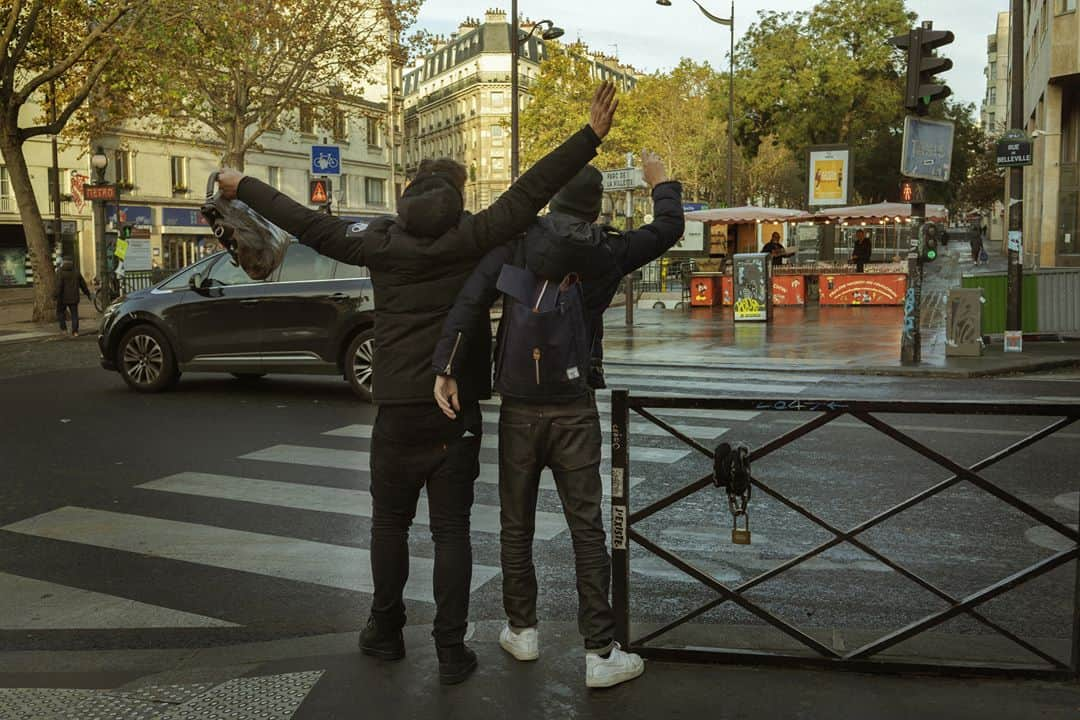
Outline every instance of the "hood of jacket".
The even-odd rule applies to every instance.
[[[574,216],[558,212],[553,212],[537,220],[528,232],[526,239],[526,266],[536,274],[546,279],[560,281],[568,274],[575,273],[585,279],[602,275],[612,266],[613,258],[605,239],[605,232],[599,227]]]
[[[401,224],[410,235],[420,238],[439,238],[459,223],[464,208],[462,196],[455,186],[447,179],[436,174],[416,180],[407,187],[398,203],[398,214]]]

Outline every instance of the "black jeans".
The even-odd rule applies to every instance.
[[[76,333],[79,331],[79,320],[78,303],[70,304],[58,303],[57,308],[57,316],[60,330],[67,331],[66,322],[66,311],[70,312],[72,328],[72,331]]]
[[[524,403],[503,397],[499,427],[499,487],[501,507],[501,557],[504,607],[511,627],[518,629],[536,627],[537,582],[532,552],[539,478],[544,466],[552,470],[572,538],[579,600],[578,625],[587,649],[604,651],[612,645],[615,621],[609,600],[610,564],[602,518],[602,486],[599,471],[601,452],[601,433],[595,399],[591,393],[577,401],[562,405]]]
[[[436,605],[433,635],[438,646],[462,644],[467,625],[472,565],[470,534],[470,516],[474,495],[474,483],[479,474],[480,436],[440,441],[399,442],[380,436],[376,419],[371,456],[371,492],[373,499],[373,514],[371,534],[371,558],[374,587],[372,615],[380,630],[395,631],[405,626],[406,618],[403,591],[409,575],[408,537],[421,489],[426,487],[430,511],[430,532],[435,545],[433,588]]]

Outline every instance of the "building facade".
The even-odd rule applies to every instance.
[[[1080,14],[1077,10],[1077,0],[1026,0],[1024,22],[1024,56],[1021,60],[1024,74],[1024,127],[1033,138],[1033,164],[1024,171],[1024,212],[1023,253],[1025,265],[1031,267],[1080,267]]]
[[[997,12],[995,32],[987,36],[987,64],[983,70],[986,81],[986,91],[980,107],[980,124],[987,138],[992,140],[1002,136],[1009,126],[1009,60],[1010,38],[1009,34],[1010,12]],[[1003,246],[1006,238],[1007,221],[1004,214],[1004,205],[999,200],[990,210],[990,214],[985,223],[988,231],[988,241],[998,246]]]
[[[130,123],[95,140],[90,147],[61,143],[58,162],[61,181],[62,235],[53,248],[54,255],[73,257],[88,280],[97,273],[92,204],[75,205],[71,179],[74,173],[90,182],[96,175],[89,165],[90,156],[100,147],[107,157],[106,179],[120,187],[119,203],[106,205],[106,247],[114,247],[118,224],[132,225],[133,248],[140,247],[128,269],[178,269],[220,248],[198,210],[205,196],[208,177],[221,163],[222,147],[208,138],[210,132],[165,135],[139,123]],[[269,183],[300,202],[308,199],[311,165],[309,151],[312,144],[335,144],[341,146],[341,175],[332,177],[332,213],[357,219],[395,213],[395,199],[400,193],[402,168],[392,161],[399,156],[392,139],[401,137],[391,129],[400,125],[400,99],[390,95],[389,87],[401,71],[388,60],[359,98],[312,98],[311,104],[332,101],[336,109],[330,128],[321,128],[308,103],[282,116],[280,127],[261,136],[258,149],[246,153],[245,173]],[[0,164],[0,287],[31,285],[33,280],[19,213],[12,193],[7,168]],[[50,140],[36,137],[24,146],[39,209],[47,221],[54,216],[48,181],[52,165]],[[24,108],[29,120],[41,110],[31,104]]]
[[[986,92],[980,106],[980,120],[983,131],[990,137],[999,137],[1008,127],[1009,89],[1008,83],[1009,73],[1009,25],[1010,13],[1006,11],[997,13],[996,32],[987,36],[987,64],[983,71],[986,81]]]
[[[437,38],[432,51],[405,72],[403,79],[405,126],[405,171],[410,176],[423,158],[450,157],[467,167],[466,207],[474,211],[487,206],[509,186],[511,175],[511,24],[503,10],[488,10],[483,19],[466,19],[449,38]],[[519,64],[520,109],[524,111],[531,99],[530,89],[548,52],[545,41],[534,35],[521,46]],[[636,76],[632,68],[619,63],[616,58],[592,51],[578,43],[574,49],[590,59],[595,77],[599,80],[610,79],[625,87],[633,83]],[[520,24],[526,35],[534,25],[524,19]]]

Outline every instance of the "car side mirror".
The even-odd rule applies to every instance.
[[[202,289],[203,286],[204,278],[202,274],[197,272],[193,274],[189,280],[189,285],[191,289],[196,290]]]

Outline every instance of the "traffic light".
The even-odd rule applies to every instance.
[[[916,180],[908,178],[903,178],[900,183],[900,202],[905,203],[915,203],[913,204],[925,203],[925,196],[924,187],[922,183]]]
[[[937,31],[932,29],[931,23],[927,22],[921,27],[913,28],[908,34],[892,38],[889,43],[897,47],[907,50],[907,73],[904,108],[919,115],[926,115],[931,102],[948,97],[952,94],[951,89],[946,85],[935,80],[935,75],[953,68],[951,59],[936,56],[935,49],[954,42],[954,34],[950,31]]]
[[[127,224],[121,226],[120,233],[120,238],[124,240],[129,240],[132,235],[132,226]]]
[[[925,222],[920,228],[919,259],[923,262],[931,262],[935,260],[938,254],[938,227],[935,223],[929,222]]]

